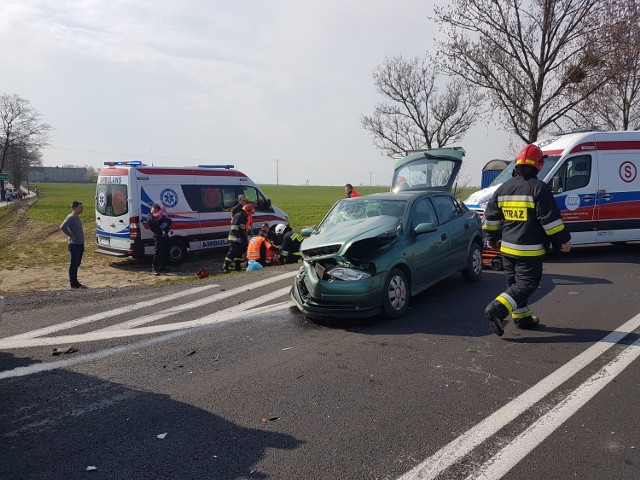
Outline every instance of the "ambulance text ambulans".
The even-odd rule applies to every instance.
[[[614,242],[640,241],[640,132],[632,131],[607,132],[593,131],[561,134],[536,143],[547,157],[538,178],[551,186],[564,223],[571,233],[573,245]],[[486,205],[499,185],[510,178],[512,168],[501,173],[490,186],[471,195],[465,202],[468,207],[483,213]]]
[[[138,161],[105,163],[98,176],[95,201],[97,252],[119,256],[140,256],[153,254],[153,236],[146,223],[151,205],[155,203],[165,207],[172,222],[170,237],[170,259],[173,264],[183,261],[188,251],[193,251],[227,246],[232,208],[236,205],[238,195],[243,194],[254,204],[256,211],[253,217],[253,224],[258,230],[264,222],[273,225],[288,222],[288,216],[271,202],[249,177],[229,165],[203,165],[196,167],[171,167],[147,166]]]

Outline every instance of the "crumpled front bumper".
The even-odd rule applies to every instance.
[[[319,279],[312,265],[305,262],[296,276],[290,292],[290,296],[300,310],[311,318],[361,318],[375,316],[381,312],[383,287],[382,282],[384,277],[379,274],[367,279],[355,281],[343,281],[337,280],[329,281]]]

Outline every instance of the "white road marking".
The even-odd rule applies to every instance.
[[[199,287],[180,292],[170,295],[121,307],[108,311],[99,313],[67,322],[5,338],[2,340],[25,339],[29,339],[51,334],[59,331],[102,320],[126,313],[136,309],[157,305],[157,304],[182,298],[186,295],[197,293],[217,286],[219,285],[206,285],[208,286]],[[216,297],[216,296],[192,302],[194,308],[211,302],[210,298],[220,299],[244,292],[248,289],[264,286],[296,275],[298,271],[294,271],[256,282],[218,294],[224,296]],[[160,312],[157,317],[148,321],[151,322],[167,316]]]
[[[211,314],[191,321],[181,322],[129,329],[113,330],[101,330],[75,335],[66,335],[54,337],[45,337],[21,339],[0,339],[0,349],[10,349],[69,344],[75,344],[85,342],[127,337],[141,335],[152,334],[185,329],[225,322],[234,319],[239,318],[238,313],[255,314],[249,310],[266,302],[287,294],[291,288],[289,286],[243,303]]]
[[[598,372],[593,375],[551,410],[528,428],[495,455],[476,472],[470,475],[467,479],[496,480],[500,479],[520,461],[614,379],[627,367],[640,356],[640,338],[628,347]]]
[[[139,350],[157,344],[173,340],[198,331],[201,329],[188,329],[173,332],[157,337],[147,339],[125,345],[103,350],[89,354],[51,362],[45,362],[17,368],[8,371],[0,372],[0,379],[21,377],[42,372],[65,368],[78,364],[99,360],[112,355],[120,354]],[[291,305],[287,302],[282,303],[259,308],[245,312],[241,312],[244,318],[272,313],[289,307]]]
[[[185,296],[195,294],[219,286],[220,285],[208,285],[190,289],[162,297],[140,302],[84,317],[60,324],[58,324],[5,338],[6,339],[19,339],[32,338],[47,335],[62,330],[93,322],[123,314],[139,308],[143,308],[182,298]]]
[[[589,348],[529,389],[439,450],[434,454],[400,477],[399,480],[418,480],[435,479],[438,475],[465,456],[475,448],[528,409],[592,362],[640,326],[640,314],[638,314]]]

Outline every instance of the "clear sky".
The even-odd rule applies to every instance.
[[[402,55],[406,58],[427,53],[439,31],[427,18],[433,14],[433,2],[421,0],[386,1],[376,0],[247,0],[225,1],[213,0],[1,0],[0,5],[0,93],[17,94],[31,102],[53,128],[50,147],[44,151],[44,166],[69,164],[99,166],[105,161],[136,159],[155,165],[233,164],[258,183],[337,185],[348,183],[389,185],[394,161],[380,154],[360,122],[361,114],[370,114],[380,99],[373,86],[372,71],[389,56]],[[462,175],[472,185],[480,185],[481,168],[491,159],[505,157],[509,137],[496,125],[484,123],[473,128],[461,143],[467,153]]]

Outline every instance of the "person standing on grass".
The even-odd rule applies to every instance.
[[[346,198],[353,198],[361,196],[353,187],[351,183],[347,183],[344,188],[345,190]]]
[[[84,233],[80,216],[83,211],[83,203],[74,200],[72,203],[72,212],[68,215],[60,226],[60,230],[67,235],[67,247],[70,253],[69,280],[72,289],[87,288],[78,281],[77,275],[79,267],[81,263],[84,251]]]

